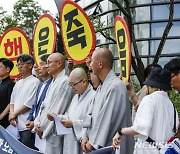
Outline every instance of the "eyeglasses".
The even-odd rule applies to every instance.
[[[53,62],[60,62],[58,61],[53,61],[47,60],[47,65],[51,64]]]
[[[89,73],[93,73],[92,69],[89,69]]]
[[[83,79],[79,81],[80,82],[74,83],[70,82],[69,85],[69,86],[74,87],[78,84],[83,81]]]
[[[31,64],[29,63],[20,63],[15,65],[19,68],[20,68],[24,66],[26,64]]]
[[[40,62],[39,66],[46,66],[47,64],[47,62]]]

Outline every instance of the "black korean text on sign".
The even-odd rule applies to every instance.
[[[47,45],[49,41],[48,36],[49,38],[49,28],[47,27],[42,28],[39,32],[39,40],[40,42],[38,44],[38,55],[42,55],[47,53],[47,49],[42,49],[43,46]]]
[[[86,58],[90,56],[93,52],[96,46],[96,39],[95,32],[93,26],[93,25],[85,11],[75,2],[73,1],[64,1],[61,8],[60,15],[60,22],[63,42],[65,51],[66,51],[67,57],[72,59],[73,63],[77,64],[81,64],[85,62]]]
[[[122,81],[124,82],[130,79],[131,65],[131,44],[130,35],[127,23],[126,22],[121,16],[116,16],[115,21],[114,19],[115,33],[117,45],[117,50],[118,52],[120,65],[121,69],[122,77]]]
[[[86,39],[85,35],[81,35],[84,34],[84,28],[82,23],[77,19],[74,18],[78,15],[78,10],[76,9],[73,10],[64,15],[65,21],[68,21],[67,31],[66,29],[68,42],[69,47],[79,44],[81,44],[81,47],[82,49],[87,46]],[[78,29],[71,31],[72,27],[72,24],[76,25],[76,26]]]
[[[126,53],[125,46],[126,44],[125,33],[124,29],[121,29],[117,31],[118,40],[118,44],[119,48],[121,51],[120,50],[121,64],[121,69],[123,77],[126,77],[127,76],[126,71]]]
[[[55,51],[56,43],[56,38],[57,34],[56,25],[54,18],[51,15],[47,14],[43,14],[43,15],[39,17],[38,21],[37,21],[34,29],[33,42],[33,49],[35,61],[36,65],[39,66],[40,61],[40,57],[46,54],[50,54],[54,52]]]

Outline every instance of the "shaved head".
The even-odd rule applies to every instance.
[[[60,61],[61,62],[63,67],[65,66],[65,60],[64,56],[60,53],[53,53],[47,58],[55,61]]]
[[[60,53],[53,53],[48,57],[47,62],[47,69],[49,74],[52,75],[53,78],[56,78],[59,74],[65,67],[65,60],[64,56]]]
[[[72,78],[72,77],[79,81],[80,80],[84,79],[87,80],[87,78],[88,80],[87,75],[83,68],[77,67],[79,68],[76,68],[71,72],[69,77]]]
[[[92,55],[90,66],[90,67],[95,75],[99,76],[98,77],[101,81],[102,82],[104,81],[107,75],[112,68],[113,66],[113,56],[111,51],[107,48],[99,48],[97,49],[96,49]]]
[[[107,48],[99,48],[98,50],[97,48],[93,54],[96,59],[99,60],[103,61],[105,67],[110,68],[112,68],[113,64],[113,56],[111,51]]]
[[[73,90],[76,94],[80,94],[84,93],[87,88],[89,84],[88,82],[87,75],[83,68],[77,67],[79,68],[76,68],[70,73],[69,78],[69,82]]]

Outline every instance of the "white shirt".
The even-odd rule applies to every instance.
[[[39,79],[38,79],[32,75],[27,77],[24,79],[20,79],[22,80],[17,81],[13,89],[13,91],[11,95],[11,103],[9,103],[14,105],[14,111],[15,111],[20,108],[20,107],[24,105],[28,107],[30,109],[35,101],[35,97],[38,86],[40,82]],[[17,124],[19,131],[27,130],[25,125],[27,120],[28,114],[29,116],[29,111],[25,113],[18,116],[18,124]]]
[[[46,85],[49,80],[50,79],[46,80],[43,82],[42,81],[42,85],[39,93],[37,103],[39,101],[39,97],[40,98],[43,91]]]
[[[141,102],[136,114],[134,122],[132,127],[131,127],[134,131],[139,133],[138,138],[138,142],[146,142],[147,137],[149,137],[155,141],[156,142],[166,142],[170,139],[169,138],[173,136],[173,131],[172,131],[174,124],[174,108],[172,103],[168,97],[167,93],[163,91],[156,91],[144,97]],[[147,148],[135,148],[134,153],[141,154],[142,154],[146,152],[146,154],[154,154],[159,153],[159,152],[155,146],[154,150],[152,147],[151,149]],[[176,125],[178,129],[179,122],[177,112],[176,113]],[[148,146],[148,142],[146,145]]]

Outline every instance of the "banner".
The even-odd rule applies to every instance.
[[[82,8],[79,5],[72,1],[64,1],[62,5],[61,16],[60,14],[61,24],[61,29],[63,40],[64,46],[68,57],[72,59],[74,63],[79,64],[80,64],[84,63],[87,57],[90,56],[95,49],[96,43],[95,32],[92,24],[89,18]]]
[[[131,45],[130,36],[129,32],[128,27],[125,20],[120,16],[117,16],[115,19],[115,33],[117,45],[118,52],[120,64],[122,76],[122,80],[124,81],[129,80],[130,76],[131,62]]]
[[[18,70],[16,66],[17,62],[16,61],[18,56],[22,54],[31,54],[30,45],[29,41],[26,34],[20,29],[15,27],[11,28],[9,28],[9,29],[5,31],[0,40],[0,58],[8,58],[12,60],[14,64],[14,67],[12,71],[11,72],[10,76],[13,80],[14,79],[18,78],[19,74]]]
[[[31,149],[27,147],[23,144],[10,135],[1,125],[0,128],[0,154],[43,154],[35,150]]]
[[[56,25],[54,19],[51,15],[47,14],[43,14],[38,20],[35,27],[33,42],[34,55],[35,59],[37,65],[39,65],[39,61],[40,57],[44,55],[45,54],[49,54],[53,53],[55,49],[57,33],[56,29]]]
[[[90,154],[116,154],[116,152],[112,146],[108,146],[110,147],[106,147],[98,149],[89,153]],[[117,153],[119,154],[119,152]]]

